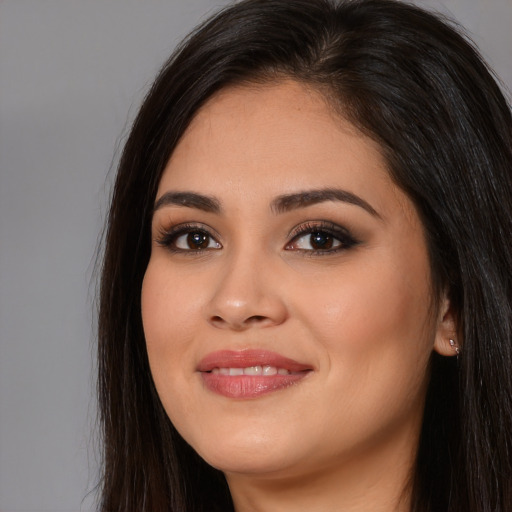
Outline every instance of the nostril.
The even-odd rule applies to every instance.
[[[259,323],[265,320],[266,318],[265,316],[259,315],[255,315],[250,317],[246,320],[246,323]]]

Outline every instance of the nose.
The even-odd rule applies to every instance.
[[[280,325],[286,320],[288,314],[286,304],[278,286],[273,286],[277,281],[279,271],[268,262],[258,261],[249,255],[235,255],[224,263],[224,268],[217,276],[212,296],[207,308],[207,314],[209,323],[217,328],[229,329],[237,331],[243,331],[250,328],[262,328]]]

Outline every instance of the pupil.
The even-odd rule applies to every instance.
[[[328,249],[332,248],[333,244],[333,238],[329,234],[321,232],[311,233],[310,241],[311,245],[314,249]]]
[[[198,232],[190,232],[187,237],[187,242],[188,246],[192,249],[204,249],[208,247],[209,243],[209,238],[206,234]]]

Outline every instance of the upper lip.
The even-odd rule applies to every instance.
[[[215,368],[244,368],[256,366],[271,366],[285,369],[291,372],[300,372],[314,369],[311,365],[304,364],[271,351],[252,349],[244,350],[224,350],[213,352],[205,356],[198,364],[197,370],[201,372],[208,372]]]

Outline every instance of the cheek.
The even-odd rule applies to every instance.
[[[201,293],[204,288],[200,282],[194,282],[194,277],[189,275],[186,279],[170,266],[165,257],[159,256],[153,257],[150,261],[143,280],[141,301],[142,309],[142,316],[147,344],[159,350],[170,350],[174,351],[182,345],[188,345],[188,336],[193,336],[193,327],[198,321],[198,316],[202,310],[201,299]]]
[[[434,339],[434,334],[430,316],[430,275],[426,257],[410,258],[410,252],[400,257],[391,252],[387,258],[385,253],[373,261],[365,261],[357,271],[348,265],[317,281],[298,307],[309,329],[323,345],[332,370],[331,374],[345,381],[348,387],[377,386],[417,389],[423,383]],[[301,297],[297,291],[294,296]]]
[[[151,374],[160,400],[172,423],[186,439],[193,438],[194,425],[189,419],[197,417],[196,405],[190,394],[191,381],[195,372],[193,352],[194,342],[197,337],[198,313],[201,309],[199,302],[198,291],[201,287],[191,279],[184,280],[166,264],[165,258],[151,258],[143,281],[141,301],[143,325]],[[186,280],[187,286],[183,285]]]
[[[423,331],[427,307],[424,294],[419,290],[410,290],[408,284],[395,276],[387,274],[381,270],[373,275],[369,270],[362,275],[342,279],[339,283],[330,281],[331,286],[337,286],[337,293],[333,293],[328,297],[320,297],[311,297],[311,303],[322,304],[319,316],[321,329],[326,329],[326,339],[341,339],[356,349],[376,349],[388,343],[401,343],[412,337],[411,341],[419,341],[418,337]]]
[[[195,286],[180,287],[176,284],[181,282],[165,263],[164,259],[155,258],[150,261],[143,281],[141,301],[143,325],[149,362],[154,382],[163,403],[166,409],[169,402],[180,396],[181,387],[178,385],[184,374],[194,370],[186,365],[191,364],[192,358],[186,356],[193,346],[194,325],[197,325],[199,304]]]
[[[428,274],[423,267],[413,279],[408,272],[402,273],[392,265],[366,265],[364,272],[345,273],[330,277],[324,284],[332,290],[329,294],[315,287],[302,306],[303,316],[307,318],[309,329],[322,345],[325,356],[324,366],[329,368],[323,388],[334,390],[326,399],[330,401],[323,421],[327,424],[342,425],[347,439],[372,438],[374,428],[396,429],[407,418],[416,417],[422,407],[428,374],[427,370],[434,339],[429,329],[429,287]],[[325,435],[337,436],[336,432],[327,431]]]

